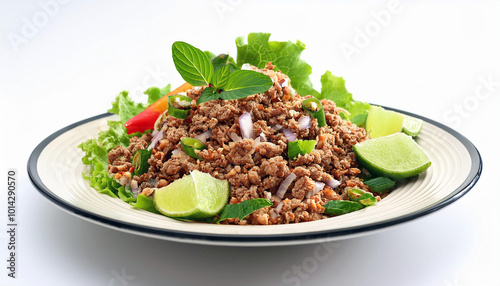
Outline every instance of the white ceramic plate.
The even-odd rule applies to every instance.
[[[49,200],[70,213],[95,223],[119,230],[146,236],[183,242],[220,245],[255,246],[288,245],[329,241],[367,234],[414,219],[433,212],[446,206],[460,198],[472,188],[481,175],[482,165],[480,154],[471,142],[455,131],[434,121],[398,110],[398,111],[424,120],[424,127],[416,140],[430,157],[432,164],[428,170],[417,177],[399,183],[394,191],[374,206],[344,215],[318,221],[284,225],[253,226],[224,225],[184,222],[141,210],[132,209],[130,205],[120,200],[97,192],[82,177],[82,172],[88,172],[88,168],[82,164],[83,153],[76,145],[90,138],[96,138],[99,131],[105,129],[107,120],[113,119],[112,115],[104,114],[73,124],[51,135],[39,144],[31,154],[28,164],[28,172],[35,187]]]

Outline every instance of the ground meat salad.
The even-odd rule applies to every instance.
[[[316,119],[312,117],[309,125],[305,128],[299,124],[299,118],[310,116],[302,107],[302,102],[312,96],[300,96],[291,88],[289,78],[281,72],[276,72],[270,62],[264,69],[250,68],[269,76],[273,82],[273,86],[266,92],[237,100],[212,100],[196,106],[196,102],[204,88],[193,88],[185,93],[192,99],[190,115],[185,120],[166,115],[157,127],[163,131],[163,138],[158,141],[148,161],[150,166],[147,172],[139,176],[131,176],[131,158],[138,150],[148,148],[153,136],[149,133],[131,139],[128,148],[118,146],[108,153],[109,163],[108,173],[123,185],[130,184],[145,196],[154,196],[154,189],[166,186],[194,170],[211,174],[213,177],[229,181],[231,190],[229,204],[237,203],[254,198],[266,198],[274,202],[272,206],[259,209],[243,220],[229,219],[222,222],[229,224],[258,224],[262,225],[294,223],[318,220],[329,217],[324,212],[323,205],[332,200],[350,200],[345,189],[353,187],[370,192],[370,190],[359,177],[361,170],[352,148],[356,143],[369,139],[364,129],[342,119],[334,102],[327,100],[322,100],[327,125],[320,128]],[[288,131],[294,134],[298,140],[316,140],[315,148],[308,154],[300,155],[294,160],[288,158]],[[182,151],[180,140],[185,137],[197,138],[208,147],[196,153],[201,159],[194,159]],[[247,139],[241,134],[239,119],[245,111],[251,115],[255,139]],[[281,197],[276,193],[286,178],[294,178]],[[316,191],[318,183],[328,183],[320,191]],[[339,185],[332,189],[330,184],[337,181]]]

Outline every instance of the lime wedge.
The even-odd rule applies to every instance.
[[[374,175],[382,176],[397,180],[415,176],[426,170],[431,164],[430,159],[418,144],[413,140],[411,136],[399,132],[394,134],[365,141],[354,145],[353,149],[358,159],[363,166]]]
[[[177,180],[166,186],[155,191],[154,197],[153,201],[156,209],[163,214],[170,217],[182,217],[192,219],[196,219],[207,218],[215,215],[221,211],[223,207],[227,204],[229,196],[230,188],[229,184],[227,180],[220,180],[213,177],[209,174],[195,170],[189,175]]]
[[[376,138],[381,137],[395,133],[401,131],[403,123],[405,117],[403,114],[392,111],[386,110],[384,108],[377,106],[371,106],[371,107],[366,120],[366,129],[371,138]]]
[[[422,128],[423,124],[423,120],[416,118],[406,116],[403,122],[402,129],[402,131],[406,134],[414,137],[419,134]]]

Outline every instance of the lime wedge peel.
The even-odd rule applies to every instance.
[[[415,176],[423,172],[430,167],[431,163],[430,159],[421,147],[414,141],[412,137],[401,132],[365,141],[354,145],[353,148],[357,158],[363,166],[373,175],[381,176],[396,180],[403,179]]]
[[[406,116],[403,121],[402,130],[405,134],[415,137],[419,134],[423,126],[423,120],[417,118]]]
[[[153,201],[156,209],[163,214],[170,217],[181,217],[191,219],[199,219],[211,217],[220,212],[227,203],[229,198],[230,187],[227,180],[219,180],[206,173],[195,170],[191,174],[176,180],[167,186],[156,190]]]

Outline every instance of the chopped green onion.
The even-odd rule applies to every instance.
[[[149,158],[150,158],[152,153],[152,149],[141,149],[136,152],[133,158],[132,165],[134,167],[134,171],[133,174],[139,176],[147,172],[150,166],[148,162]]]
[[[372,194],[368,192],[363,192],[365,191],[353,188],[347,190],[347,193],[350,199],[353,201],[360,203],[365,206],[370,206],[376,203],[378,201],[377,200]]]
[[[296,160],[299,154],[303,155],[310,154],[314,149],[316,144],[316,140],[297,140],[293,141],[289,141],[288,144],[288,158],[292,160]]]
[[[202,150],[207,148],[200,140],[193,138],[186,137],[181,139],[181,144],[186,154],[196,159],[202,159],[196,154],[195,150]]]
[[[304,100],[302,104],[302,108],[310,114],[313,118],[317,119],[318,125],[318,127],[322,127],[327,125],[326,122],[324,111],[323,107],[319,99],[313,97],[305,100]]]
[[[396,184],[394,181],[388,178],[384,177],[377,177],[364,181],[364,182],[373,192],[380,193],[384,193],[395,186]]]
[[[173,95],[168,97],[168,114],[174,117],[181,119],[186,119],[190,112],[190,107],[192,99],[189,97],[184,95],[178,94],[177,95]]]

